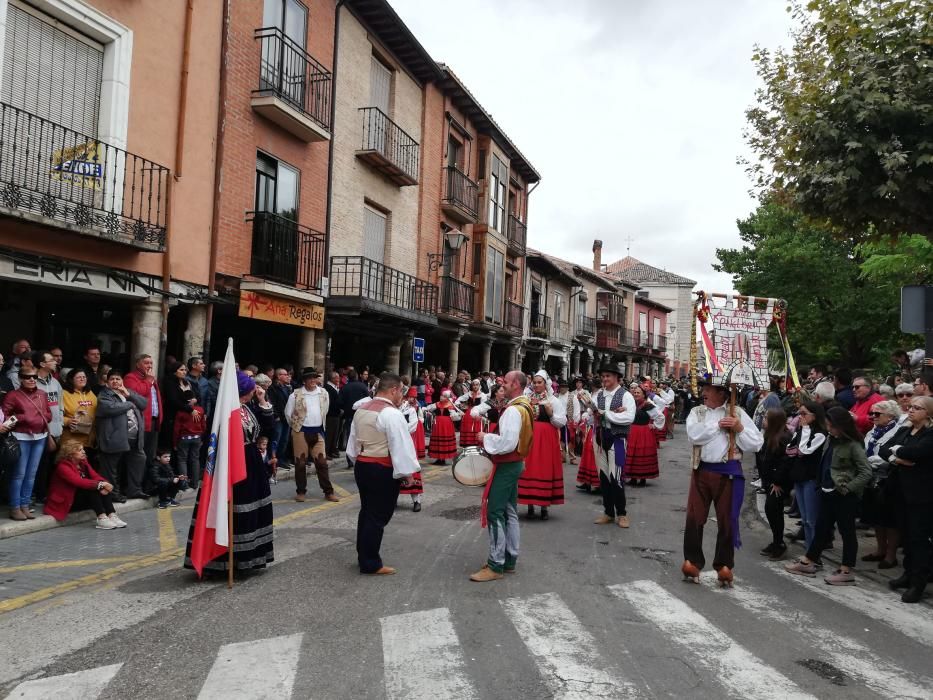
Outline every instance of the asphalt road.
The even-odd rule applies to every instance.
[[[681,541],[689,466],[682,436],[662,449],[662,478],[645,489],[629,489],[630,530],[591,524],[600,511],[597,498],[574,489],[576,467],[566,466],[567,504],[552,509],[549,522],[522,520],[522,553],[517,574],[483,585],[466,578],[484,562],[486,537],[476,520],[480,491],[457,486],[446,469],[430,472],[422,513],[413,513],[404,495],[382,546],[385,562],[400,569],[394,577],[362,577],[355,567],[354,539],[358,501],[351,495],[338,505],[289,506],[290,483],[277,485],[276,563],[263,573],[241,578],[232,592],[221,583],[196,581],[172,552],[184,538],[190,511],[174,513],[169,527],[149,511],[126,516],[142,545],[156,548],[137,566],[95,568],[74,586],[0,614],[0,697],[163,698],[593,698],[597,697],[786,698],[933,697],[933,611],[928,603],[906,607],[879,582],[861,576],[857,587],[833,588],[816,579],[792,577],[757,554],[768,540],[750,493],[743,519],[745,547],[738,554],[735,589],[721,591],[710,578],[698,586],[680,581]],[[37,533],[5,541],[7,559],[45,543]],[[54,532],[89,541],[101,533],[75,526]],[[348,493],[355,490],[349,472],[339,470],[337,481]],[[150,542],[153,526],[176,539]],[[707,553],[710,560],[715,521],[707,529]]]

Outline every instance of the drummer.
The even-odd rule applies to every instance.
[[[512,371],[505,376],[504,387],[509,403],[499,417],[498,434],[479,432],[478,438],[484,449],[492,458],[494,465],[492,473],[483,496],[483,527],[488,524],[489,542],[489,553],[487,562],[481,569],[470,576],[470,581],[483,582],[501,579],[505,572],[515,573],[520,541],[517,505],[518,480],[524,467],[524,458],[530,451],[533,433],[532,420],[533,412],[528,398],[522,395],[528,380],[521,371]]]

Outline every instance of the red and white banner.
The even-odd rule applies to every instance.
[[[233,350],[233,341],[229,338],[214,414],[203,481],[201,487],[191,549],[191,561],[199,577],[208,562],[228,552],[231,536],[228,525],[228,508],[232,506],[232,485],[246,479],[245,454],[235,362]]]

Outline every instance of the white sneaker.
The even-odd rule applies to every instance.
[[[96,529],[109,530],[116,529],[118,526],[112,522],[110,518],[106,517],[98,518],[96,522]]]
[[[127,523],[123,521],[118,517],[116,513],[111,513],[108,517],[113,524],[118,528],[123,528],[127,526]]]

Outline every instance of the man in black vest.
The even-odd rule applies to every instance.
[[[609,363],[600,368],[601,388],[593,395],[594,429],[594,450],[603,500],[604,513],[595,520],[595,524],[607,524],[615,522],[620,528],[628,528],[630,524],[626,511],[626,498],[622,473],[625,461],[626,443],[629,427],[635,418],[636,408],[634,398],[619,382],[625,374],[619,364]]]

